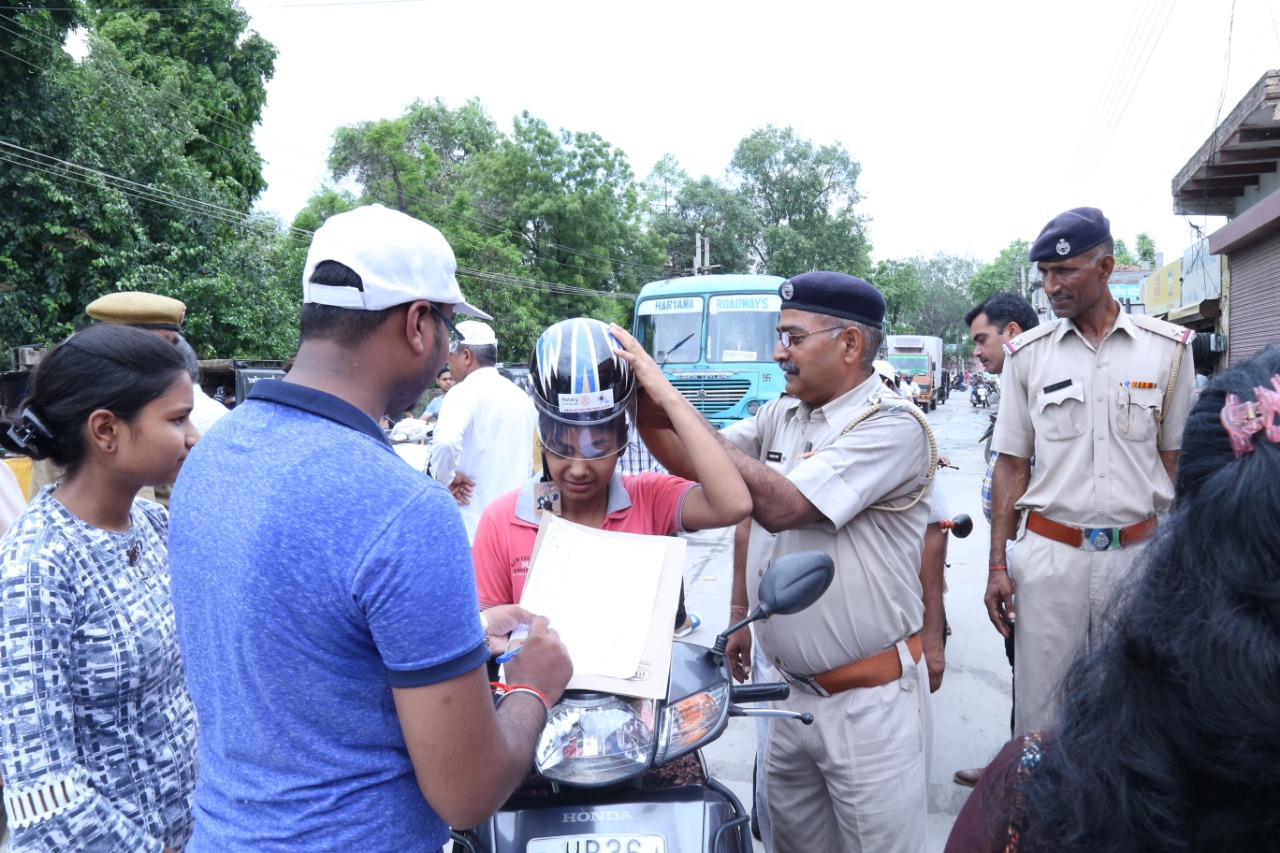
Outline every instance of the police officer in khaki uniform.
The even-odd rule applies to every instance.
[[[1109,222],[1097,208],[1075,208],[1054,218],[1042,231],[1029,252],[1043,276],[1044,291],[1057,318],[1006,343],[1007,356],[1002,379],[1002,400],[992,447],[1000,454],[993,473],[990,572],[985,601],[992,622],[1004,637],[1015,620],[1015,734],[1051,724],[1056,715],[1055,691],[1067,666],[1096,635],[1108,596],[1156,525],[1156,515],[1169,507],[1182,430],[1190,407],[1194,383],[1189,330],[1144,316],[1124,313],[1107,288],[1115,264]],[[1035,480],[1030,477],[1030,457],[1035,459]]]
[[[752,493],[754,510],[744,578],[735,579],[734,611],[754,605],[760,576],[775,558],[798,551],[821,550],[834,557],[837,572],[832,586],[814,606],[794,616],[775,616],[755,626],[759,654],[793,683],[791,697],[779,707],[814,714],[812,727],[787,719],[771,721],[759,761],[757,798],[766,849],[780,851],[922,851],[925,844],[928,757],[931,741],[928,673],[922,661],[920,633],[925,615],[919,571],[934,468],[931,436],[909,403],[888,394],[883,408],[846,430],[855,419],[878,406],[883,388],[872,366],[881,345],[885,300],[868,282],[842,273],[809,272],[784,282],[775,356],[786,376],[786,396],[765,405],[757,414],[718,433]],[[675,472],[689,468],[674,434],[658,426],[643,407],[639,419],[651,452]],[[731,638],[730,655],[739,665],[750,653],[750,633],[741,630]]]

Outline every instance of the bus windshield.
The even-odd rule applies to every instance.
[[[720,294],[711,296],[708,317],[707,361],[712,363],[735,362],[772,362],[781,298],[777,293],[753,294]]]
[[[704,300],[702,296],[680,296],[644,300],[637,306],[637,328],[635,334],[644,348],[651,353],[659,365],[675,363],[694,363],[698,361],[701,349],[702,321]]]

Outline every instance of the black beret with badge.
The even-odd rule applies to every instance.
[[[882,328],[886,307],[885,297],[875,287],[865,280],[843,273],[828,271],[812,271],[792,277],[780,285],[781,309],[802,310],[852,320],[878,329]]]
[[[1045,226],[1030,249],[1029,258],[1032,262],[1064,260],[1093,249],[1111,236],[1109,221],[1098,208],[1081,207],[1069,210],[1056,216]]]

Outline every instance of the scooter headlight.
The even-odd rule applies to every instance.
[[[723,684],[670,703],[664,708],[661,717],[658,752],[655,763],[660,765],[693,750],[701,743],[717,735],[726,724],[729,707],[729,684]]]
[[[635,776],[647,769],[653,755],[656,704],[654,700],[598,694],[567,695],[552,708],[536,749],[536,768],[541,775],[554,781],[584,787],[603,786]]]

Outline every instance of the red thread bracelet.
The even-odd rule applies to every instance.
[[[499,704],[501,704],[501,700],[514,693],[527,693],[536,696],[542,703],[547,713],[549,714],[551,706],[545,694],[536,688],[529,685],[519,684],[508,685],[498,682],[492,682],[491,685],[498,693],[500,698]]]
[[[994,565],[989,567],[989,572],[1002,571],[1007,571],[1008,566],[1002,565]]]

